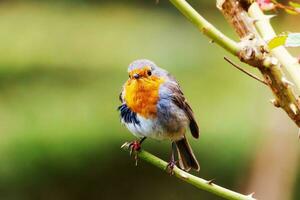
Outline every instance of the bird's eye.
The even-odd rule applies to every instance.
[[[148,76],[151,76],[152,74],[152,72],[150,70],[147,72]]]
[[[130,73],[129,76],[128,74],[129,78],[131,78]]]

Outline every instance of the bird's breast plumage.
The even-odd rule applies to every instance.
[[[162,83],[164,83],[164,79],[162,78],[156,77],[154,76],[150,78],[142,78],[137,80],[133,79],[129,79],[125,84],[124,90],[125,89],[124,99],[126,104],[130,109],[132,111],[136,113],[145,118],[155,118],[157,115],[157,103],[159,99],[159,88]]]

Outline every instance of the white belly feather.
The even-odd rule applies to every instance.
[[[161,127],[159,125],[157,121],[157,119],[147,119],[137,114],[137,119],[138,119],[140,123],[139,124],[131,123],[124,123],[131,133],[132,132],[135,136],[140,137],[150,137],[156,139],[164,139],[163,136],[163,131]]]
[[[157,119],[147,119],[137,114],[137,119],[138,119],[140,123],[139,124],[131,123],[125,123],[122,119],[122,122],[129,130],[131,132],[137,137],[147,137],[152,138],[158,140],[162,140],[166,139],[177,140],[183,137],[184,132],[180,133],[168,133],[166,132],[158,121]]]

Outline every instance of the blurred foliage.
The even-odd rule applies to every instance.
[[[119,104],[118,95],[122,85],[127,78],[127,65],[133,60],[139,58],[150,58],[176,76],[195,112],[202,134],[198,141],[191,139],[191,143],[201,164],[200,176],[209,179],[216,178],[218,183],[232,189],[241,190],[255,147],[255,141],[259,139],[263,129],[260,122],[265,120],[271,107],[267,101],[261,102],[271,95],[268,90],[255,81],[240,74],[222,59],[227,53],[204,38],[180,14],[157,8],[158,6],[140,6],[122,1],[111,3],[87,4],[94,1],[78,0],[79,4],[66,0],[67,3],[44,1],[3,1],[0,5],[0,131],[0,198],[5,199],[138,199],[219,199],[183,183],[142,162],[136,167],[128,155],[119,149],[122,143],[135,138],[120,124],[116,109]],[[169,156],[170,143],[148,140],[143,147],[166,160]],[[210,10],[205,10],[204,14],[229,35],[233,35],[223,19]]]

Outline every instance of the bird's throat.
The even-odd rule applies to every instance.
[[[125,87],[125,94],[124,98],[128,107],[134,112],[146,118],[155,118],[157,114],[157,103],[159,99],[159,89],[160,85],[164,82],[164,79],[157,77],[152,76],[154,77],[146,78],[142,78],[137,80],[133,79],[130,79],[126,82]]]

